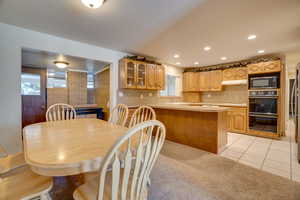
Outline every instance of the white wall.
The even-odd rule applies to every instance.
[[[176,84],[176,93],[180,95],[181,97],[182,93],[182,83],[183,73],[184,69],[182,68],[168,65],[164,65],[165,67],[166,76],[169,75],[175,76],[179,77],[178,84]]]
[[[58,37],[21,28],[1,23],[0,24],[0,106],[0,144],[10,153],[15,153],[22,150],[21,135],[21,103],[20,86],[21,64],[21,48],[28,48],[46,51],[60,53],[67,55],[87,58],[90,59],[103,61],[111,63],[111,86],[110,90],[111,96],[110,100],[113,107],[116,103],[116,96],[118,84],[118,63],[119,59],[126,55],[124,53],[91,45]]]

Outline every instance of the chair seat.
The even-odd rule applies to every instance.
[[[24,154],[22,153],[17,153],[19,154],[9,155],[7,157],[3,158],[0,159],[0,175],[1,175],[19,167],[26,165],[25,159],[24,158]]]
[[[97,198],[98,187],[99,179],[99,172],[92,172],[88,173],[85,173],[85,180],[86,182],[75,190],[73,196],[75,200],[96,200]],[[104,194],[104,199],[102,200],[111,200],[111,183],[112,179],[111,172],[109,172],[106,177],[106,181],[107,187],[105,187]],[[144,191],[141,199],[145,200],[147,199],[148,191]],[[127,200],[130,200],[129,194],[129,192],[127,196],[128,196]],[[131,185],[131,179],[130,179],[128,184]],[[121,176],[119,177],[122,177],[122,173],[121,171]],[[120,198],[120,193],[119,195],[119,200]],[[121,188],[121,183],[120,186]]]
[[[7,157],[7,153],[1,145],[0,146],[0,159],[6,157]]]
[[[13,173],[8,176],[7,176],[0,178],[0,200],[19,200],[25,198],[33,197],[44,194],[49,192],[52,187],[52,179],[53,178],[49,177],[40,176],[31,171],[29,167],[28,166],[24,166],[13,170]]]

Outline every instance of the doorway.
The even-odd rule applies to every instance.
[[[52,105],[58,103],[64,103],[73,106],[77,112],[77,118],[103,118],[103,111],[107,114],[107,107],[110,96],[110,72],[109,68],[110,64],[106,62],[56,53],[29,49],[22,49],[22,79],[22,127],[32,124],[45,121],[45,116],[47,109]],[[57,63],[65,63],[65,66],[63,67]],[[87,110],[90,112],[82,112]]]
[[[46,99],[46,69],[34,68],[27,67],[23,66],[22,68],[21,81],[22,106],[22,128],[28,125],[45,121],[46,107],[47,104]]]

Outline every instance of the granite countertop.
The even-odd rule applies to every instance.
[[[154,108],[164,109],[179,110],[187,111],[204,112],[223,112],[229,110],[230,108],[223,107],[217,106],[208,105],[198,106],[187,105],[177,104],[159,104],[155,105],[149,105]]]
[[[247,107],[247,104],[246,103],[242,104],[225,103],[202,103],[204,102],[200,103],[196,103],[182,102],[176,102],[174,103],[169,103],[167,104],[182,105],[195,105],[193,106],[200,105],[198,106],[205,105],[220,106],[233,107]]]

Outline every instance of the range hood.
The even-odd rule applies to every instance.
[[[222,81],[222,85],[243,85],[247,84],[247,80],[245,79],[243,80],[234,80],[226,81]]]

